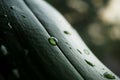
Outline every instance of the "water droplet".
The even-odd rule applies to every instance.
[[[11,30],[12,28],[12,27],[10,23],[8,21],[8,25]]]
[[[0,51],[4,54],[2,55],[7,55],[8,53],[8,52],[5,46],[3,45],[1,45]]]
[[[81,55],[82,53],[78,48],[77,50]]]
[[[55,37],[52,37],[48,38],[49,43],[54,46],[56,46],[58,42],[58,41]]]
[[[18,70],[19,69],[13,69],[12,71],[14,75],[18,78],[20,77]]]
[[[7,14],[4,14],[5,17],[7,17]]]
[[[11,6],[10,9],[13,10],[14,8],[14,6]]]
[[[65,34],[69,35],[71,34],[67,31],[64,31]]]
[[[110,79],[115,79],[115,76],[107,72],[105,72],[104,75],[105,78]]]
[[[87,64],[93,67],[96,66],[94,65],[90,62],[87,60],[85,60]]]
[[[26,18],[26,16],[22,15],[20,15],[24,18]]]
[[[88,50],[86,49],[83,50],[85,54],[89,55],[90,54]]]

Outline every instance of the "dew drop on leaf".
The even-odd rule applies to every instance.
[[[11,6],[10,9],[13,10],[14,8],[14,6]]]
[[[10,23],[8,21],[8,25],[11,30],[12,28],[12,27]]]
[[[90,62],[91,61],[85,60],[86,63],[91,66],[94,67],[95,65]]]
[[[64,31],[65,34],[70,35],[70,32],[66,31]]]
[[[22,15],[20,15],[24,18],[26,18],[26,16]]]
[[[115,79],[115,76],[107,72],[106,72],[103,74],[105,78],[110,79]]]
[[[58,42],[58,41],[55,37],[52,37],[48,38],[49,43],[53,46],[56,46]]]
[[[7,14],[5,14],[4,15],[7,19]]]
[[[5,46],[3,45],[1,45],[0,50],[1,51],[3,55],[7,55],[8,53],[8,52]]]
[[[77,50],[81,55],[82,53],[78,48]]]

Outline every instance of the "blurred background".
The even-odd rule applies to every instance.
[[[120,0],[45,0],[48,2],[56,8],[67,20],[78,32],[88,46],[97,57],[110,69],[119,76],[120,76],[120,67],[119,69],[120,63]]]

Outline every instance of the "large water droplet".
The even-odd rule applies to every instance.
[[[12,27],[10,23],[8,21],[8,25],[11,30],[12,28]]]
[[[90,62],[91,61],[85,60],[87,64],[93,67],[96,66]]]
[[[70,32],[66,31],[64,31],[65,34],[70,35]]]
[[[86,49],[83,50],[85,54],[89,55],[90,54],[88,50]]]
[[[3,55],[7,55],[8,53],[8,52],[5,46],[3,45],[1,45],[0,50],[1,51]]]
[[[18,70],[19,69],[13,69],[12,71],[14,75],[18,78],[20,77]]]
[[[115,79],[115,76],[107,72],[106,72],[103,74],[105,78],[110,79]]]
[[[56,46],[58,42],[58,41],[55,37],[52,37],[48,38],[49,43],[54,46]]]

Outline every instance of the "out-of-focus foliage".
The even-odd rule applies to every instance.
[[[78,32],[89,47],[101,61],[107,65],[111,70],[120,76],[120,67],[119,69],[120,63],[120,0],[45,0],[47,1],[60,11],[71,24]]]

